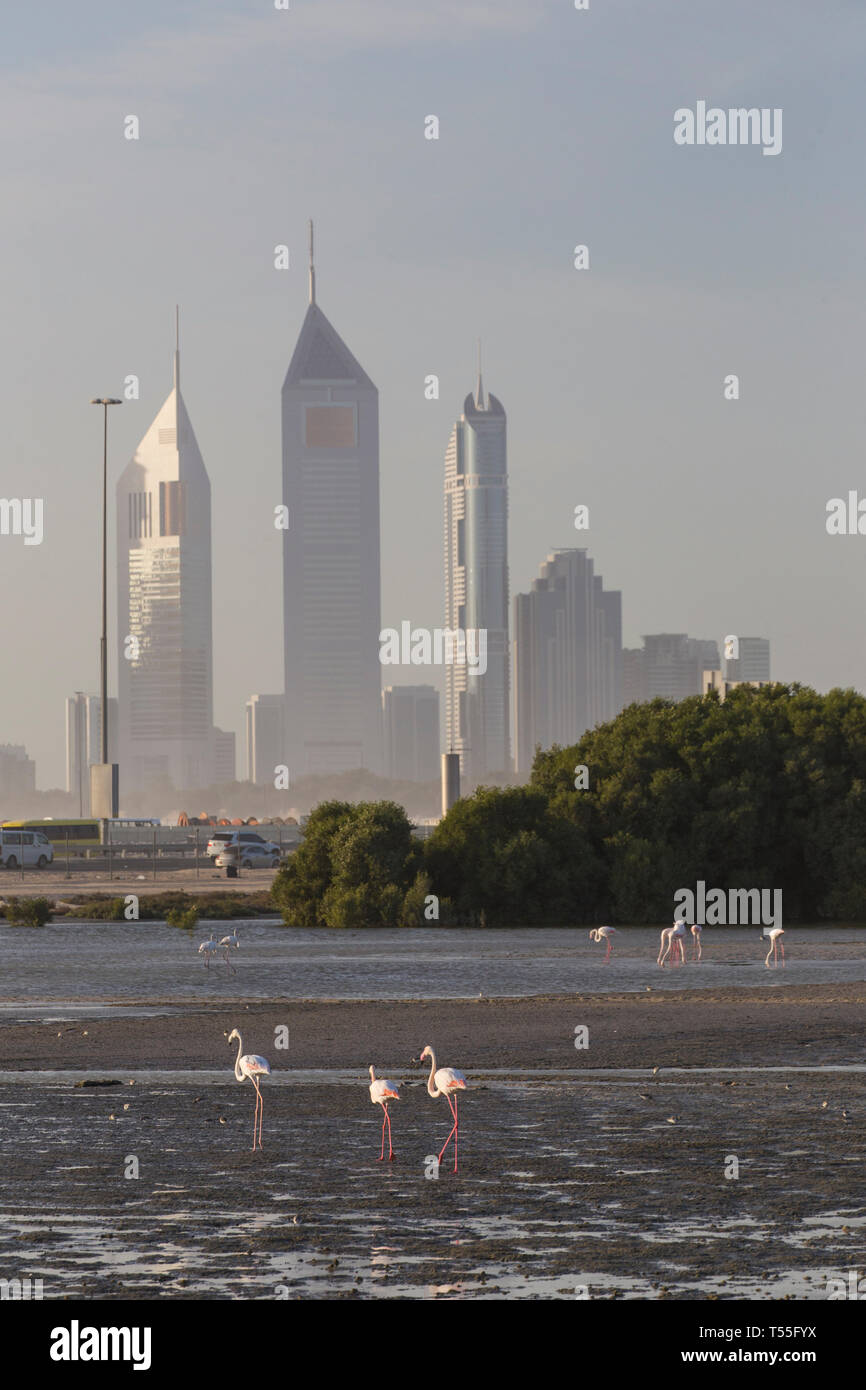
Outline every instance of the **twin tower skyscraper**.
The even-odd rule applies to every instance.
[[[317,304],[311,223],[308,307],[282,388],[282,501],[288,513],[283,539],[284,696],[276,759],[295,778],[362,768],[382,771],[379,428],[377,388]],[[178,791],[208,786],[225,773],[228,736],[213,726],[212,598],[210,483],[180,390],[180,353],[177,347],[172,390],[120,479],[117,492],[120,761],[121,794],[168,776]],[[463,770],[472,780],[509,767],[509,691],[506,424],[503,408],[494,396],[485,396],[479,370],[476,392],[467,397],[446,453],[445,510],[446,627],[487,631],[487,672],[452,664],[446,671],[446,746],[460,753]],[[267,697],[272,712],[280,697]]]

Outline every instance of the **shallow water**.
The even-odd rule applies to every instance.
[[[660,932],[654,928],[622,929],[609,964],[604,965],[604,947],[588,940],[588,930],[576,929],[357,931],[303,931],[257,921],[239,923],[241,949],[231,952],[231,972],[219,956],[206,969],[196,948],[211,932],[205,923],[193,935],[156,923],[57,922],[39,930],[0,926],[0,998],[40,1006],[52,1001],[159,1000],[207,1001],[236,998],[404,999],[502,997],[743,986],[866,981],[866,929],[790,928],[785,930],[786,969],[765,968],[766,944],[758,927],[705,929],[702,962],[662,970],[656,964]],[[213,932],[218,938],[232,931],[232,923],[218,923]],[[51,1018],[72,1017],[75,1005],[67,1004],[67,1013],[54,1009]]]
[[[448,1130],[445,1109],[420,1091],[407,1094],[394,1117],[395,1164],[378,1164],[380,1125],[357,1076],[350,1085],[274,1087],[265,1095],[264,1152],[250,1155],[251,1092],[228,1080],[199,1092],[199,1078],[90,1092],[55,1085],[0,1091],[6,1117],[14,1115],[16,1141],[0,1174],[0,1274],[44,1279],[44,1296],[280,1299],[322,1297],[458,1299],[543,1298],[827,1298],[827,1279],[843,1279],[862,1265],[863,1201],[852,1197],[864,1159],[860,1125],[842,1126],[839,1108],[860,1098],[860,1077],[803,1077],[793,1093],[764,1072],[731,1094],[708,1074],[653,1083],[663,1108],[640,1096],[633,1085],[531,1080],[477,1083],[461,1108],[461,1171],[430,1182],[424,1166]],[[738,1182],[725,1182],[722,1167],[732,1146],[743,1162]],[[125,1180],[132,1155],[141,1165],[135,1181]],[[818,1119],[820,1104],[829,1097],[830,1111]]]

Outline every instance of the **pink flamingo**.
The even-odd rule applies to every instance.
[[[220,949],[224,949],[225,955],[225,962],[231,973],[236,973],[235,969],[230,965],[229,956],[231,948],[239,949],[238,927],[236,925],[230,934],[226,935],[220,940],[219,945]]]
[[[701,944],[702,924],[693,924],[690,929],[693,937],[693,961],[700,961],[702,957],[702,946]]]
[[[616,933],[616,929],[609,926],[604,926],[591,930],[589,934],[591,939],[597,942],[604,940],[607,945],[607,950],[603,963],[608,963],[611,954],[613,942],[612,938]]]
[[[780,927],[774,927],[767,933],[772,944],[765,960],[765,966],[769,968],[771,955],[773,956],[774,968],[777,968],[777,951],[781,949],[782,968],[785,968],[785,955],[784,944],[780,939],[784,933],[784,929]]]
[[[393,1161],[394,1155],[391,1139],[391,1128],[388,1104],[389,1099],[399,1100],[399,1084],[383,1079],[376,1079],[374,1068],[371,1064],[369,1070],[371,1081],[369,1088],[371,1102],[382,1106],[384,1116],[382,1130],[382,1145],[379,1162],[384,1160],[384,1148],[385,1128],[387,1123],[389,1146],[389,1162]]]
[[[454,1172],[458,1172],[458,1130],[457,1091],[466,1088],[466,1078],[462,1073],[451,1068],[437,1068],[435,1054],[428,1044],[421,1053],[419,1061],[429,1056],[431,1060],[431,1068],[427,1086],[428,1094],[434,1098],[440,1095],[445,1095],[453,1116],[454,1124],[438,1157],[439,1164],[452,1136],[454,1139]],[[452,1105],[451,1093],[455,1093]]]
[[[228,1037],[229,1045],[236,1038],[238,1042],[238,1052],[235,1065],[235,1074],[237,1081],[242,1082],[248,1078],[253,1082],[257,1096],[254,1118],[253,1153],[256,1147],[256,1135],[258,1127],[258,1147],[262,1149],[261,1134],[261,1119],[263,1111],[263,1102],[258,1079],[258,1075],[269,1075],[271,1070],[269,1062],[264,1057],[253,1054],[242,1055],[242,1040],[238,1030],[234,1029]]]
[[[204,956],[205,965],[209,970],[209,963],[211,955],[215,954],[219,949],[219,944],[213,934],[211,938],[201,943],[198,949],[198,953]]]
[[[669,952],[671,955],[671,964],[685,964],[685,959],[683,945],[685,934],[685,922],[679,918],[671,927],[662,929],[659,955],[656,963],[663,967]]]

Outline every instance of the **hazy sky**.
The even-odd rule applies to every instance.
[[[171,386],[174,302],[181,302],[182,389],[213,486],[215,722],[241,734],[246,696],[282,688],[281,540],[271,521],[280,493],[280,389],[307,303],[306,218],[316,219],[318,302],[380,389],[383,626],[443,624],[443,450],[474,376],[475,338],[484,338],[485,382],[508,412],[511,594],[527,589],[550,548],[586,543],[607,586],[622,589],[625,644],[656,631],[770,636],[775,678],[866,689],[865,536],[829,537],[824,526],[828,498],[866,489],[866,325],[863,148],[866,12],[861,0],[593,1],[587,13],[565,0],[298,0],[282,12],[269,0],[151,0],[145,5],[55,1],[5,10],[0,37],[0,158],[4,172],[2,236],[2,498],[44,497],[44,543],[0,535],[0,742],[26,742],[42,788],[64,784],[64,697],[98,685],[101,414],[88,403],[138,374],[142,397],[111,412],[110,471],[115,482]],[[674,111],[703,101],[721,107],[783,108],[783,152],[766,158],[758,147],[680,147],[673,142]],[[740,401],[723,400],[725,374],[740,375]],[[590,506],[590,531],[573,531],[576,504]],[[573,269],[575,244],[589,244],[590,271]],[[273,269],[276,244],[290,246],[291,269]],[[426,374],[440,375],[440,400],[424,400]],[[424,116],[440,118],[440,140],[424,139]],[[140,140],[124,139],[124,117],[139,117]],[[410,667],[398,679],[431,679]]]

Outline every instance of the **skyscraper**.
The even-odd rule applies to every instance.
[[[174,386],[117,483],[118,614],[121,791],[146,786],[151,779],[168,775],[177,789],[205,787],[214,779],[214,748],[212,679],[211,504],[209,480],[180,390],[179,344],[174,355]]]
[[[246,705],[246,780],[255,784],[273,784],[277,767],[285,763],[285,699],[283,695],[267,694],[252,694]]]
[[[476,391],[465,398],[463,414],[453,427],[445,458],[445,539],[446,629],[486,633],[486,671],[474,671],[471,663],[451,664],[446,667],[446,750],[459,754],[462,777],[472,787],[486,776],[511,771],[510,740],[508,606],[509,602],[506,416],[500,401],[491,394],[485,396],[479,359]]]
[[[385,775],[391,779],[424,782],[438,779],[440,763],[440,707],[439,692],[431,685],[386,687],[382,693],[384,722],[384,753]]]
[[[282,389],[283,504],[290,510],[283,548],[286,723],[286,760],[292,779],[310,772],[334,772],[362,767],[381,771],[380,562],[378,390],[317,305],[311,223],[309,305]]]
[[[66,790],[75,795],[81,816],[90,814],[90,765],[101,763],[101,699],[100,695],[79,692],[66,700]],[[117,700],[112,697],[109,701],[109,762],[116,762],[118,719]]]
[[[557,743],[566,747],[576,742],[586,730],[615,717],[622,705],[621,592],[604,590],[601,577],[594,574],[593,562],[585,549],[563,549],[550,553],[529,593],[514,596],[515,747],[517,772],[529,773],[537,744],[546,749]]]
[[[754,637],[738,637],[739,656],[735,657],[726,657],[724,669],[725,679],[729,681],[770,681],[770,639]]]
[[[718,669],[720,664],[718,644],[712,639],[693,639],[684,634],[664,634],[644,635],[642,649],[629,649],[624,652],[625,687],[624,704],[660,697],[677,701],[703,692],[703,670]]]

